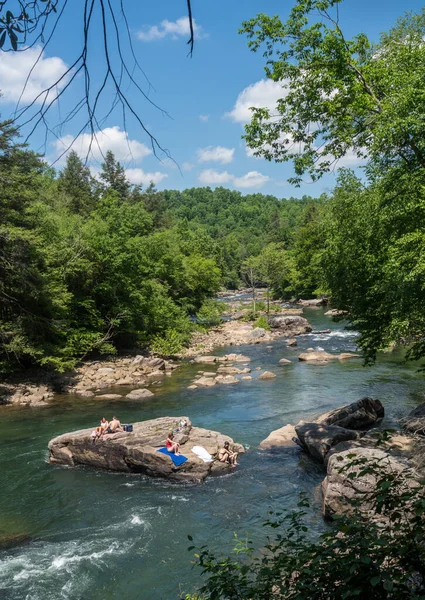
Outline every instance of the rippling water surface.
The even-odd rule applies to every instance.
[[[200,366],[184,365],[155,390],[155,398],[146,402],[111,402],[62,396],[46,409],[0,408],[0,531],[29,535],[28,543],[0,553],[0,599],[21,600],[85,599],[170,600],[179,598],[179,588],[189,592],[199,575],[191,569],[187,535],[193,535],[196,544],[208,543],[214,549],[229,549],[234,533],[248,533],[260,544],[266,535],[261,523],[268,511],[294,507],[300,492],[305,492],[312,498],[311,527],[318,532],[324,525],[320,517],[317,488],[323,477],[322,469],[296,450],[276,452],[260,452],[257,445],[274,429],[319,414],[367,395],[380,398],[386,407],[384,426],[392,426],[400,416],[423,400],[423,375],[417,372],[417,365],[405,365],[399,353],[383,354],[373,368],[365,368],[358,360],[317,365],[297,362],[297,355],[308,347],[334,352],[355,351],[355,335],[323,316],[323,310],[306,309],[305,315],[316,329],[332,328],[332,334],[300,336],[296,349],[287,348],[284,341],[276,341],[269,348],[262,344],[237,348],[252,359],[253,377],[257,367],[274,371],[278,378],[266,381],[243,381],[236,386],[224,386],[192,391],[186,390]],[[94,425],[102,415],[109,417],[116,412],[123,422],[133,422],[168,415],[188,415],[195,425],[224,432],[249,448],[238,469],[224,477],[211,479],[201,486],[171,483],[139,476],[54,467],[47,462],[47,444],[52,437],[68,431]],[[294,364],[283,367],[278,365],[279,358],[290,358]],[[235,350],[223,347],[221,354]]]

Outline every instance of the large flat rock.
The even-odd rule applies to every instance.
[[[341,442],[345,441],[358,439],[360,436],[358,432],[333,425],[324,425],[316,423],[301,423],[294,428],[301,444],[314,459],[323,462],[327,454],[333,446]]]
[[[214,457],[225,441],[229,441],[231,448],[240,453],[245,452],[242,445],[234,443],[231,438],[218,432],[194,427],[188,417],[167,417],[135,423],[132,433],[120,432],[92,442],[91,433],[93,428],[66,433],[51,440],[48,445],[50,463],[69,466],[83,465],[101,469],[123,472],[141,473],[154,477],[163,477],[173,480],[181,480],[195,482],[201,482],[209,475],[228,472],[229,466],[218,461],[206,463],[191,451],[194,446],[202,446]],[[159,448],[164,447],[169,431],[179,429],[174,435],[174,440],[181,444],[181,453],[189,459],[179,467],[175,467],[170,457],[158,452]],[[186,422],[183,428],[178,424]]]
[[[299,316],[273,316],[269,318],[269,323],[272,329],[278,329],[282,334],[286,336],[290,336],[299,335],[311,332],[312,328],[308,321],[304,318]]]

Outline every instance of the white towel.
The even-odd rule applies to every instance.
[[[192,452],[196,455],[202,460],[207,463],[212,462],[213,460],[212,456],[210,455],[206,449],[200,446],[196,446],[192,447]]]

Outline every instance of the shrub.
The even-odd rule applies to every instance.
[[[425,482],[411,482],[405,474],[382,472],[378,463],[367,462],[363,459],[357,459],[358,470],[349,477],[375,476],[377,482],[373,492],[362,492],[360,501],[355,498],[352,502],[353,511],[350,516],[341,516],[335,519],[333,526],[314,541],[309,530],[307,509],[309,505],[305,498],[301,498],[296,511],[285,514],[276,514],[264,524],[276,532],[263,549],[255,552],[251,541],[236,539],[236,544],[230,556],[216,556],[205,546],[197,549],[196,560],[207,580],[199,591],[202,600],[374,600],[423,600],[425,596],[425,546],[424,542]],[[375,511],[374,519],[360,510],[364,501]],[[357,463],[353,459],[346,469]]]
[[[264,316],[260,316],[253,324],[253,326],[254,328],[259,327],[264,329],[268,331],[270,331],[271,328],[266,317]]]
[[[174,329],[168,329],[164,334],[153,336],[151,343],[151,350],[156,353],[162,356],[172,356],[178,354],[188,342],[188,336]]]

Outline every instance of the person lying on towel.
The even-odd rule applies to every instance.
[[[173,453],[177,456],[181,455],[180,454],[179,449],[180,451],[180,444],[174,441],[174,436],[173,432],[170,432],[167,439],[166,443],[166,447],[168,451]]]

